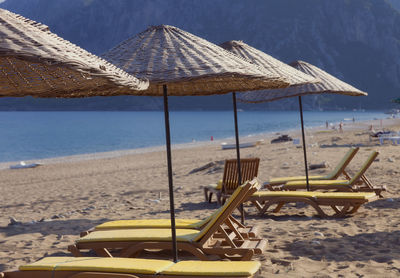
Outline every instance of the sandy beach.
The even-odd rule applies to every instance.
[[[154,149],[150,152],[139,151],[123,155],[85,159],[60,160],[53,163],[47,163],[37,168],[16,170],[4,169],[0,171],[0,271],[16,269],[20,265],[34,261],[45,256],[68,255],[67,246],[76,240],[80,232],[108,220],[148,218],[169,218],[169,212],[166,157],[164,149]],[[373,124],[376,130],[380,130],[379,121],[344,125],[343,133],[335,130],[320,128],[309,129],[307,133],[308,156],[310,164],[329,163],[330,167],[310,171],[311,175],[325,174],[332,169],[351,145],[360,146],[360,150],[348,168],[352,174],[356,172],[372,150],[377,150],[381,153],[366,174],[375,185],[385,185],[389,191],[383,193],[385,198],[363,206],[354,216],[342,219],[321,219],[315,216],[315,211],[305,206],[286,206],[280,213],[259,217],[254,207],[246,206],[248,224],[260,226],[261,236],[269,240],[269,244],[263,255],[253,258],[262,262],[261,274],[256,277],[267,277],[274,274],[278,277],[400,277],[400,198],[399,175],[400,147],[387,142],[381,146],[378,140],[370,140],[368,133],[369,124]],[[176,209],[177,218],[204,218],[217,208],[217,203],[208,204],[204,200],[202,186],[213,183],[222,178],[224,159],[235,158],[235,150],[221,150],[220,142],[210,142],[202,144],[173,149],[173,163]],[[257,157],[261,159],[258,179],[262,182],[274,177],[293,175],[304,175],[303,150],[291,142],[270,144],[271,135],[265,137],[265,144],[241,150],[242,157]],[[383,120],[384,128],[400,131],[400,119]],[[191,174],[190,171],[213,161],[217,166]],[[295,138],[300,138],[298,131],[288,133]],[[11,216],[16,222],[10,221]]]

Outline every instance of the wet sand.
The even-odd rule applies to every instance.
[[[44,256],[68,255],[66,249],[78,236],[80,232],[105,221],[117,219],[152,218],[169,218],[169,212],[166,155],[164,149],[154,150],[147,152],[136,152],[121,156],[99,157],[94,156],[89,159],[67,159],[45,164],[37,168],[14,170],[0,170],[0,271],[16,269],[19,265],[34,261]],[[308,159],[310,164],[318,164],[327,161],[331,167],[309,171],[313,175],[323,174],[332,170],[351,144],[362,147],[349,167],[351,173],[355,173],[372,150],[379,150],[379,161],[374,162],[366,174],[375,185],[387,185],[388,191],[384,194],[385,198],[362,207],[354,216],[342,219],[319,219],[311,208],[303,206],[286,206],[280,213],[259,217],[253,207],[247,206],[247,223],[260,225],[261,235],[270,241],[263,255],[253,258],[262,262],[262,273],[256,277],[266,277],[274,274],[278,277],[400,277],[400,196],[399,175],[400,147],[387,142],[382,147],[377,140],[370,140],[368,133],[369,122],[344,126],[344,132],[319,128],[309,129],[307,133]],[[204,201],[202,186],[216,181],[222,177],[224,159],[235,158],[235,150],[221,150],[220,142],[209,142],[205,144],[173,149],[173,163],[176,209],[177,218],[203,218],[217,208],[216,202],[209,204]],[[241,150],[242,157],[260,157],[259,181],[265,181],[272,177],[304,174],[303,150],[291,142],[273,144],[269,143],[271,136],[265,136],[265,144]],[[192,174],[188,172],[213,161],[222,161],[216,166]],[[399,131],[400,124],[398,120],[384,120],[384,127]],[[300,138],[299,132],[290,132],[291,137]],[[17,220],[17,224],[10,224],[10,216]],[[374,129],[379,130],[379,123],[374,121]]]

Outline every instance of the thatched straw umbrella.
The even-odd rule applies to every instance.
[[[178,96],[191,95],[201,95],[224,94],[229,92],[246,91],[267,88],[278,88],[290,85],[283,77],[267,69],[258,68],[241,58],[201,38],[172,26],[160,25],[162,26],[153,26],[141,33],[123,42],[103,55],[105,59],[138,77],[148,78],[150,82],[149,89],[141,93],[145,96],[164,96],[164,104],[167,154],[170,200],[171,222],[174,258],[177,261],[177,255],[175,229],[172,173],[168,105],[168,95]],[[240,170],[240,158],[237,125],[237,118],[235,116],[236,137],[238,162]],[[236,96],[233,92],[234,107],[236,104]]]
[[[300,85],[294,85],[283,89],[267,90],[252,92],[242,93],[239,98],[240,101],[253,103],[266,102],[277,100],[290,97],[298,96],[299,103],[302,134],[303,149],[304,155],[307,189],[309,192],[309,184],[307,162],[307,156],[304,129],[303,113],[301,96],[309,94],[321,94],[330,93],[354,96],[366,96],[367,94],[327,73],[321,69],[303,61],[296,61],[290,64],[293,68],[317,79],[320,82],[312,83],[308,83]],[[271,67],[269,63],[264,61],[263,57],[270,56],[263,52],[252,47],[242,42],[234,41],[222,43],[221,46],[242,57],[247,59],[260,66],[262,66],[264,62],[267,67]]]
[[[309,84],[305,84],[298,86],[290,86],[290,87],[277,90],[258,91],[249,93],[240,94],[240,100],[244,102],[256,103],[263,102],[268,102],[290,97],[307,95],[312,94],[337,94],[353,96],[367,96],[368,94],[344,82],[321,69],[309,63],[302,61],[295,61],[289,64],[289,65],[296,69],[316,78],[320,82]]]
[[[259,50],[247,44],[242,41],[238,41],[232,40],[220,44],[221,47],[231,52],[240,57],[245,59],[254,64],[262,68],[266,68],[269,71],[274,73],[280,76],[285,76],[290,83],[291,83],[290,87],[294,86],[305,85],[310,85],[315,83],[318,81],[306,74],[290,66],[271,56],[266,53]],[[259,93],[265,91],[254,91],[244,95],[252,94],[259,95]],[[240,95],[240,99],[244,98]]]
[[[50,32],[48,27],[6,10],[0,8],[0,97],[21,97],[25,96],[44,97],[78,97],[129,94],[133,94],[148,87],[147,81],[137,79],[102,59],[88,52]]]

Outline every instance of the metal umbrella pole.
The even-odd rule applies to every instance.
[[[233,103],[234,119],[235,131],[236,147],[237,159],[238,175],[238,179],[239,187],[242,183],[242,175],[241,171],[240,154],[240,150],[239,133],[238,126],[237,109],[236,94],[234,91],[232,94]],[[244,226],[244,217],[245,219],[243,203],[240,205],[241,217],[241,222]]]
[[[309,181],[307,157],[306,145],[305,140],[304,123],[303,119],[303,115],[302,100],[300,95],[299,97],[299,103],[300,113],[301,125],[302,133],[303,149],[304,157],[305,169],[306,179],[307,191],[310,191]]]
[[[172,247],[174,262],[178,262],[178,253],[176,237],[175,213],[174,206],[173,180],[171,152],[170,128],[169,121],[168,97],[167,92],[167,85],[163,85],[164,107],[165,128],[166,138],[167,161],[168,167],[168,177],[169,187],[170,209],[171,222],[172,242],[173,246]]]

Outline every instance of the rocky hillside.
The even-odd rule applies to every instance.
[[[308,96],[304,99],[308,109],[325,108],[385,108],[390,106],[390,99],[400,94],[400,13],[398,9],[400,0],[301,0],[255,0],[251,1],[235,0],[83,0],[5,0],[0,7],[7,9],[48,25],[52,31],[94,53],[101,54],[121,41],[143,30],[149,25],[166,24],[174,25],[218,44],[227,40],[241,40],[285,62],[301,59],[318,66],[370,94],[365,98]],[[158,99],[146,100],[136,97],[112,101],[101,99],[75,101],[73,106],[77,109],[126,109],[131,106],[135,109],[157,109],[161,107]],[[201,109],[209,107],[211,101],[214,109],[230,107],[230,96],[216,98],[179,98],[172,100],[172,106],[177,109],[188,108]],[[54,102],[66,105],[69,101],[34,100],[28,99],[22,102],[28,110],[36,105],[42,106],[59,107]],[[258,108],[264,107],[287,108],[297,108],[295,100],[288,100],[265,105],[253,105],[245,107]],[[0,110],[6,106],[15,108],[21,102],[10,100],[14,104],[8,105],[6,100]]]

